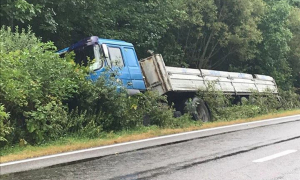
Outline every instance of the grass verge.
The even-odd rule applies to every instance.
[[[118,143],[131,141],[143,139],[165,135],[196,130],[204,129],[223,126],[242,123],[247,122],[256,121],[264,119],[274,118],[300,114],[300,110],[291,110],[289,111],[282,111],[278,112],[246,119],[240,119],[228,121],[218,121],[207,123],[200,125],[196,125],[190,126],[186,128],[170,129],[162,129],[155,126],[147,127],[143,127],[136,130],[118,132],[114,133],[114,132],[104,134],[99,138],[95,139],[91,139],[83,138],[77,136],[69,137],[64,137],[56,141],[51,142],[37,146],[30,146],[20,147],[19,145],[2,149],[0,151],[0,163],[19,160],[53,154],[71,151],[89,148],[107,145]]]

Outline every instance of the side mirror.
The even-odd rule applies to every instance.
[[[108,49],[106,44],[103,44],[101,45],[103,50],[104,56],[105,58],[109,58]]]

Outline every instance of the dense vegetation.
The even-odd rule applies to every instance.
[[[300,2],[296,0],[173,0],[128,0],[121,3],[117,0],[100,1],[96,0],[42,0],[2,0],[0,13],[1,25],[10,26],[13,30],[17,25],[21,28],[27,28],[29,24],[38,37],[42,37],[43,42],[52,41],[59,48],[64,48],[81,39],[91,35],[96,35],[103,38],[120,39],[131,42],[135,45],[139,58],[147,57],[146,51],[150,49],[162,54],[166,62],[170,65],[195,67],[224,70],[231,70],[271,75],[284,90],[293,86],[300,87],[300,7]]]
[[[33,143],[38,143],[68,135],[76,134],[81,136],[92,137],[97,137],[103,132],[107,132],[137,128],[143,125],[144,119],[149,124],[161,127],[179,127],[193,123],[187,115],[180,118],[173,118],[173,110],[165,104],[166,100],[165,96],[159,96],[153,92],[149,92],[131,97],[124,92],[117,92],[115,86],[105,83],[104,79],[100,79],[95,83],[86,79],[88,72],[88,68],[74,63],[71,55],[62,59],[55,52],[55,48],[52,43],[43,43],[30,32],[12,32],[10,28],[2,28],[0,31],[0,55],[1,59],[0,68],[0,139],[0,145],[21,141]]]
[[[292,91],[284,91],[280,90],[279,97],[267,91],[263,93],[254,92],[248,98],[242,97],[236,104],[236,98],[218,91],[216,91],[212,88],[209,88],[208,92],[203,91],[198,93],[198,96],[205,101],[209,105],[210,109],[212,115],[214,120],[225,121],[237,119],[249,118],[254,117],[261,115],[275,112],[279,110],[286,110],[300,108],[300,96]],[[280,97],[280,100],[277,99]]]
[[[140,58],[147,56],[146,50],[150,49],[162,54],[168,65],[236,71],[272,75],[282,90],[280,103],[275,96],[254,94],[249,100],[244,99],[242,104],[232,105],[230,98],[219,92],[198,94],[211,105],[215,119],[227,119],[249,117],[270,112],[281,108],[288,109],[300,107],[299,98],[294,92],[294,88],[300,88],[300,3],[292,0],[151,0],[144,1],[130,0],[122,2],[115,0],[102,1],[94,0],[59,0],[1,0],[0,15],[1,20],[0,45],[0,147],[18,142],[40,143],[72,134],[77,134],[89,137],[96,137],[105,132],[136,128],[142,126],[144,121],[162,127],[179,127],[193,123],[188,115],[178,118],[172,118],[173,110],[164,105],[165,98],[150,92],[132,97],[128,97],[125,92],[117,93],[114,87],[105,85],[104,80],[100,79],[94,84],[86,79],[87,69],[74,63],[72,54],[62,59],[55,53],[57,48],[62,48],[90,35],[96,35],[100,37],[125,40],[133,43]]]

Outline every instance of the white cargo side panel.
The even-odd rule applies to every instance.
[[[166,66],[166,71],[167,69],[168,75],[174,92],[175,91],[189,91],[206,90],[206,86],[203,78],[201,75],[200,70],[197,69],[183,68],[170,67]]]
[[[204,91],[209,89],[210,86],[214,90],[223,92],[223,93],[235,95],[250,95],[253,91],[264,92],[269,89],[273,93],[277,93],[277,87],[275,82],[273,78],[269,76],[261,75],[253,75],[245,73],[232,72],[222,71],[203,69],[197,69],[174,67],[165,66],[162,56],[157,54],[142,60],[140,62],[143,74],[144,74],[146,87],[150,90],[154,90],[159,92],[159,94],[164,94],[171,91],[182,92],[196,92],[200,90]]]
[[[254,91],[257,91],[257,86],[256,88],[255,81],[252,79],[232,79],[233,87],[234,85],[237,94],[245,95],[249,94]]]
[[[276,85],[275,81],[271,76],[255,74],[254,77],[255,75],[255,83],[257,87],[258,91],[258,92],[262,92],[271,91],[273,93],[278,93],[277,85]]]

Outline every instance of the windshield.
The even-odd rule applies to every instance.
[[[94,45],[93,49],[94,51],[94,58],[95,56],[94,60],[95,59],[91,65],[90,68],[91,72],[92,71],[99,69],[102,67],[103,67],[104,61],[103,56],[104,58],[102,50],[99,45]]]
[[[93,71],[101,68],[103,65],[104,60],[101,58],[104,57],[101,49],[99,45],[91,45],[85,47],[76,49],[74,50],[75,54],[75,62],[83,66],[90,66],[90,70]]]

